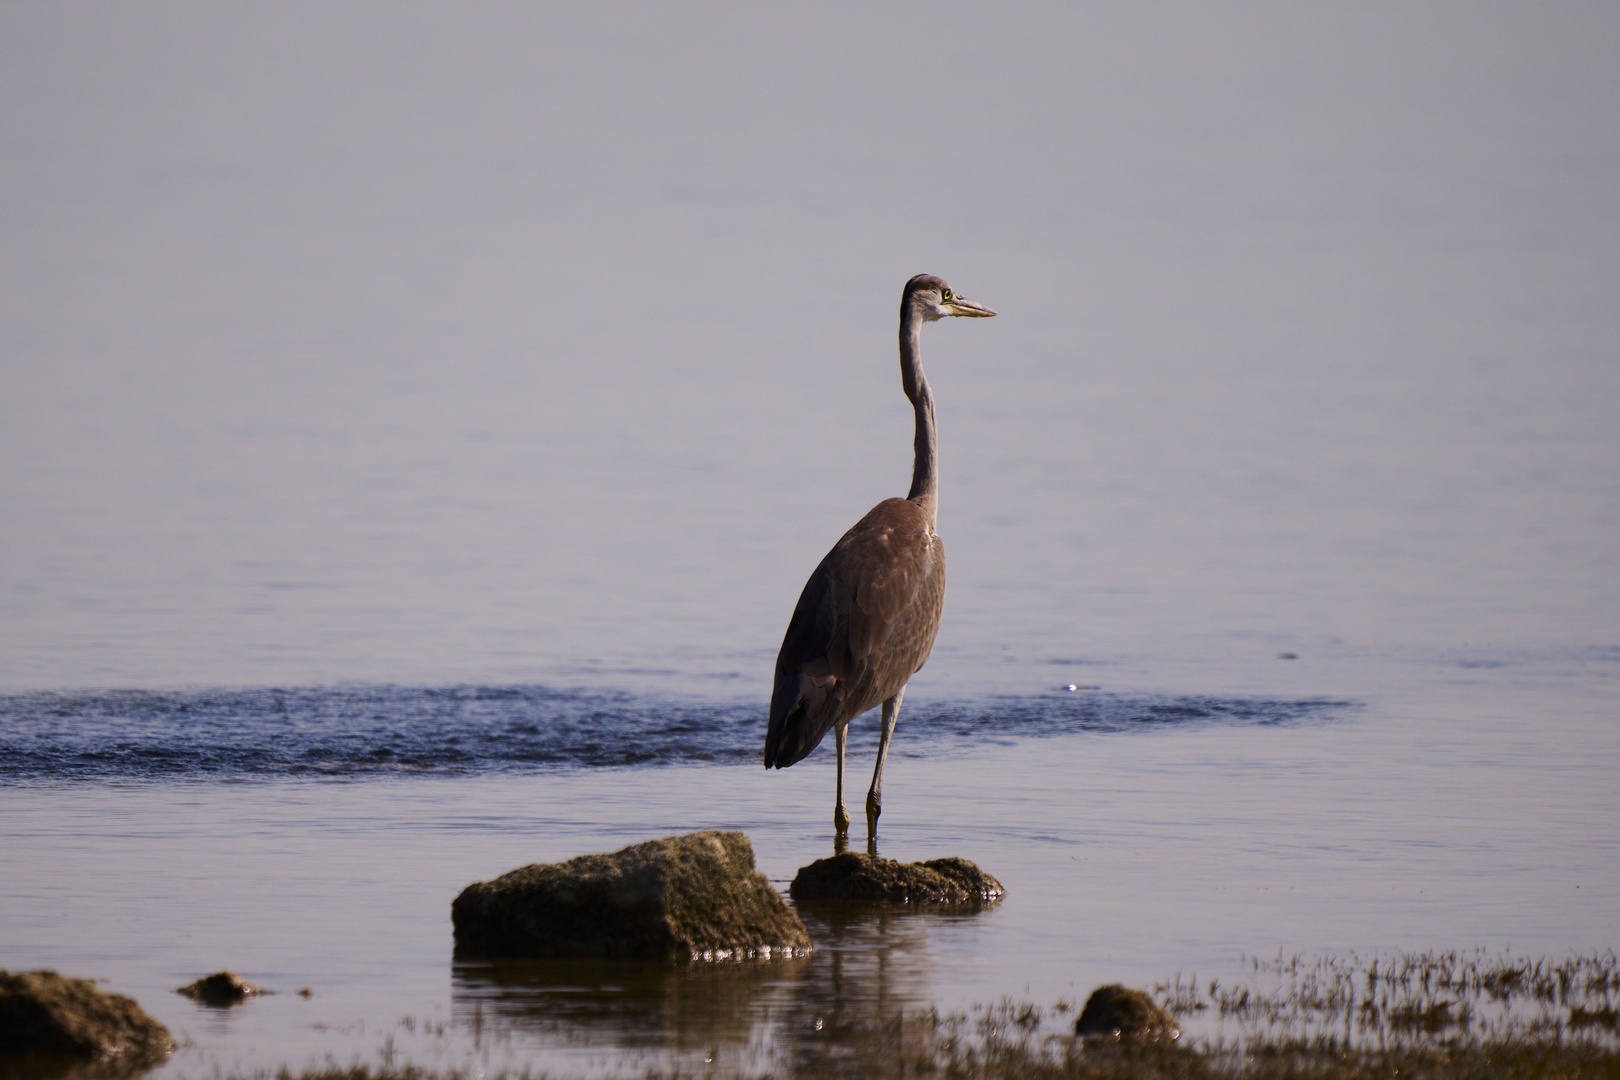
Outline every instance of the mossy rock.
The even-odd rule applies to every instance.
[[[1157,1003],[1144,991],[1117,984],[1110,984],[1097,988],[1088,998],[1075,1024],[1075,1035],[1090,1039],[1108,1039],[1124,1042],[1144,1042],[1173,1041],[1180,1037],[1180,1029],[1173,1015]]]
[[[247,982],[242,976],[230,971],[221,971],[180,988],[176,992],[206,1005],[215,1006],[234,1005],[268,992]]]
[[[520,959],[575,958],[699,961],[785,958],[808,953],[812,946],[805,926],[756,865],[749,839],[740,832],[702,831],[638,844],[614,853],[586,855],[561,863],[528,865],[490,881],[470,885],[452,902],[456,959]]]
[[[0,1056],[18,1054],[85,1060],[117,1061],[132,1068],[155,1065],[175,1049],[175,1042],[168,1030],[145,1012],[131,997],[99,991],[90,980],[63,976],[54,971],[42,970],[12,974],[0,969]]]
[[[952,857],[913,863],[902,863],[865,853],[845,853],[817,861],[799,870],[789,889],[796,904],[914,905],[974,910],[999,902],[1005,893],[1001,883],[968,860]]]

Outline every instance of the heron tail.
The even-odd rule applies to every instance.
[[[815,749],[836,720],[842,698],[841,688],[831,675],[814,675],[801,671],[796,678],[780,673],[773,693],[771,713],[764,749],[765,768],[786,768],[802,759]]]

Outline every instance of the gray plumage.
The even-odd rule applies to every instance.
[[[945,592],[945,552],[937,530],[937,445],[933,397],[919,360],[918,341],[921,324],[952,316],[989,317],[994,311],[957,295],[941,278],[920,274],[905,284],[900,312],[899,346],[903,389],[915,408],[916,426],[913,480],[907,497],[883,500],[847,531],[811,574],[792,615],[777,662],[764,755],[765,767],[786,768],[808,755],[831,729],[836,733],[838,774],[834,822],[840,839],[847,833],[849,818],[843,802],[843,769],[849,721],[872,708],[884,706],[878,754],[867,804],[869,842],[875,842],[876,822],[881,810],[881,780],[889,743],[907,682],[929,657],[938,630]]]

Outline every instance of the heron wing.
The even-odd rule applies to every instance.
[[[933,535],[924,514],[915,504],[903,499],[891,499],[879,504],[842,538],[829,559],[830,595],[843,630],[842,641],[835,627],[834,644],[843,644],[842,656],[835,652],[829,656],[835,674],[847,683],[872,686],[861,711],[880,703],[906,683],[928,654],[916,655],[918,631],[925,630],[929,647],[938,618],[933,586],[935,577],[943,578],[943,547]]]
[[[925,660],[932,648],[943,602],[944,548],[920,507],[904,499],[891,499],[877,505],[841,538],[812,574],[797,604],[778,658],[765,753],[766,766],[787,767],[809,753],[835,724],[845,722],[896,694]]]

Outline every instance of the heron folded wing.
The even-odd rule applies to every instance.
[[[938,626],[944,583],[943,546],[920,507],[904,499],[889,499],[875,507],[838,542],[812,574],[795,609],[778,657],[764,757],[767,767],[786,767],[808,754],[835,725],[845,723],[896,693],[927,658]]]
[[[845,684],[856,683],[887,696],[904,683],[926,657],[937,627],[943,590],[943,548],[920,507],[905,499],[891,499],[879,504],[845,535],[829,558],[829,598],[835,606],[847,656],[831,655],[835,672],[841,659],[849,670],[843,673]],[[921,656],[915,655],[918,642],[927,641]],[[882,697],[865,704],[862,710],[880,702]]]

